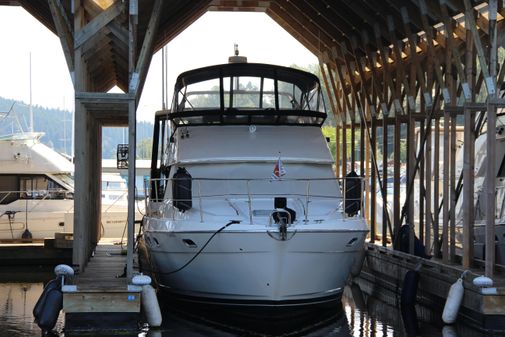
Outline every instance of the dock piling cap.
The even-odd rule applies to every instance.
[[[58,276],[72,277],[74,276],[74,272],[73,268],[69,266],[64,264],[60,264],[55,267],[54,270],[55,275]]]
[[[140,274],[141,275],[137,275],[132,278],[132,283],[133,285],[142,286],[151,284],[151,279],[150,277],[146,275]]]

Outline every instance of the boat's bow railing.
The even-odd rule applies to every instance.
[[[309,178],[287,179],[245,179],[223,178],[191,178],[190,184],[185,177],[185,184],[177,186],[186,190],[183,197],[179,197],[181,193],[174,193],[174,186],[182,180],[174,178],[145,179],[144,183],[145,195],[145,207],[148,215],[155,215],[165,205],[178,209],[182,212],[186,211],[176,205],[185,204],[199,213],[200,219],[203,223],[205,215],[213,213],[210,204],[203,206],[207,202],[221,200],[237,215],[247,216],[250,223],[253,223],[253,216],[267,211],[263,206],[260,211],[256,208],[260,203],[264,206],[267,200],[271,200],[271,210],[274,211],[274,198],[286,198],[293,206],[303,210],[303,221],[307,222],[312,215],[316,215],[316,211],[310,209],[317,205],[324,205],[327,211],[330,207],[333,211],[327,213],[341,212],[343,216],[350,216],[359,215],[364,203],[364,177],[350,177],[346,178]],[[240,208],[237,203],[247,202],[247,206]]]

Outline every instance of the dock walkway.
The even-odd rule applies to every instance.
[[[138,328],[137,323],[140,317],[140,305],[141,287],[129,285],[124,274],[126,262],[126,254],[122,254],[122,247],[109,242],[100,242],[96,247],[94,255],[90,260],[84,272],[75,276],[74,285],[64,286],[63,310],[65,314],[65,331],[120,330],[134,330]]]

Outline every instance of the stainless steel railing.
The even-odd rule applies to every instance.
[[[279,180],[263,179],[204,178],[192,178],[191,202],[196,203],[200,216],[200,221],[204,222],[204,200],[218,198],[229,203],[234,207],[229,198],[242,199],[247,202],[249,223],[253,222],[253,204],[255,200],[273,199],[275,197],[282,197],[299,200],[303,204],[304,220],[308,221],[310,205],[317,200],[325,200],[334,201],[336,210],[343,212],[350,209],[353,202],[357,203],[359,210],[363,210],[364,196],[364,180],[361,176],[351,178],[336,178],[284,179]],[[165,193],[172,190],[173,183],[179,179],[167,178],[149,179],[144,180],[145,200],[145,207],[148,215],[152,215],[154,211],[159,208],[161,203],[167,203],[174,208],[174,201],[191,201],[186,199],[174,199],[171,193]],[[353,189],[354,195],[351,199],[344,191]],[[352,212],[358,214],[360,212]]]

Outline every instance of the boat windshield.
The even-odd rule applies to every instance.
[[[228,64],[198,69],[181,74],[177,80],[171,112],[167,117],[173,121],[175,125],[233,124],[298,124],[321,125],[326,117],[325,108],[319,83],[316,76],[296,69],[260,64],[247,64]]]
[[[70,191],[73,191],[74,187],[74,181],[72,177],[69,173],[61,173],[57,174],[53,174],[49,176],[53,179],[64,188]]]

